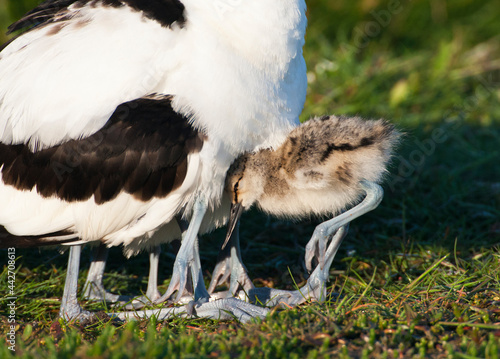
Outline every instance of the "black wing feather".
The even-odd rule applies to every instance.
[[[35,8],[24,15],[21,19],[9,26],[8,33],[26,29],[33,29],[52,22],[63,21],[71,18],[67,8],[73,4],[77,7],[82,7],[88,4],[94,6],[117,7],[128,6],[135,10],[140,12],[147,18],[157,21],[164,27],[171,27],[175,21],[181,26],[185,24],[184,5],[178,0],[47,0]]]
[[[8,27],[8,34],[20,30],[27,29],[31,29],[50,22],[54,22],[56,15],[66,10],[71,5],[75,3],[85,3],[79,0],[49,0],[42,3],[32,10],[27,13],[19,20],[15,22]]]
[[[32,190],[35,186],[38,193],[45,197],[56,196],[68,202],[88,200],[94,194],[96,203],[101,204],[114,199],[122,190],[146,202],[154,197],[164,197],[181,185],[187,171],[187,156],[202,149],[204,136],[190,125],[188,119],[173,110],[170,96],[159,99],[138,99],[121,105],[101,130],[86,138],[78,140],[71,140],[63,144],[32,153],[26,145],[10,145],[0,143],[0,166],[4,183],[15,187],[20,190]],[[123,106],[127,106],[128,110],[124,115]]]

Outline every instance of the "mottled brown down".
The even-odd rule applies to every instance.
[[[226,188],[232,194],[233,203],[240,203],[246,208],[256,203],[262,210],[275,215],[297,217],[314,214],[319,215],[336,213],[357,200],[362,193],[359,184],[361,180],[380,182],[385,171],[393,149],[401,134],[386,120],[369,121],[356,117],[349,118],[329,116],[310,120],[292,131],[282,146],[275,150],[265,149],[255,153],[248,153],[242,156],[232,165],[227,177]]]

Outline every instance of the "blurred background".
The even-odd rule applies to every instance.
[[[384,201],[378,209],[353,223],[334,265],[341,272],[347,268],[369,279],[375,265],[383,269],[375,280],[387,280],[400,273],[421,273],[423,267],[445,253],[456,253],[453,262],[467,262],[487,251],[499,252],[500,236],[500,2],[496,0],[361,0],[307,0],[309,24],[304,52],[308,67],[309,90],[302,120],[314,115],[334,114],[357,115],[369,118],[387,118],[407,133],[386,179]],[[304,278],[303,248],[319,219],[296,223],[267,218],[255,210],[244,216],[242,226],[243,256],[252,277],[267,285],[289,288],[293,285],[288,270],[301,282]],[[110,265],[107,280],[111,290],[127,292],[146,288],[147,260],[145,255],[134,258],[136,265],[125,264],[118,249]],[[26,258],[37,256],[24,264],[25,277],[39,273],[39,281],[60,278],[35,266],[50,263],[62,277],[66,259],[56,252],[32,250],[20,253]],[[0,0],[0,41],[5,42],[7,26],[37,4],[38,0]],[[207,274],[211,272],[223,234],[223,230],[203,238],[201,250]],[[163,279],[168,280],[172,261],[168,260],[163,265]],[[43,298],[45,294],[40,289],[30,293]],[[58,296],[63,292],[60,285],[51,295]],[[167,250],[165,256],[173,258],[174,254]],[[140,278],[128,282],[124,278]]]

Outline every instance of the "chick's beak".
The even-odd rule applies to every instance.
[[[226,237],[224,242],[222,246],[222,249],[224,249],[229,241],[238,222],[244,210],[244,206],[239,202],[237,203],[233,203],[231,206],[230,217],[228,223],[228,227]]]

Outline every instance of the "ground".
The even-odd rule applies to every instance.
[[[308,66],[309,90],[302,121],[313,115],[340,114],[389,119],[406,133],[385,181],[385,198],[377,210],[353,222],[330,272],[329,297],[325,303],[312,303],[288,310],[277,310],[265,320],[243,325],[236,322],[178,319],[167,322],[148,321],[122,324],[109,321],[106,316],[88,326],[60,324],[57,317],[64,280],[67,255],[53,250],[16,250],[15,311],[16,355],[27,357],[85,358],[89,357],[258,358],[373,357],[499,358],[500,354],[500,150],[500,8],[498,1],[448,0],[394,0],[388,1],[308,0],[309,27],[304,52]],[[291,289],[305,282],[306,274],[303,265],[304,247],[319,219],[297,222],[289,222],[268,218],[255,210],[244,215],[242,226],[242,248],[244,260],[256,284]],[[112,291],[126,294],[146,290],[147,259],[144,254],[125,262],[117,249],[113,254],[105,282]],[[201,240],[202,260],[208,281],[225,231],[221,230]],[[26,9],[32,7],[36,0],[0,0],[0,26],[2,30]],[[0,278],[3,288],[0,309],[2,333],[9,333],[9,304],[8,251],[0,251],[6,262]],[[161,272],[162,289],[167,287],[174,256],[171,247],[165,247]],[[89,253],[87,249],[82,260],[81,286],[86,273]],[[96,311],[109,310],[99,303],[84,303],[87,309]],[[7,345],[0,347],[0,358],[12,354]]]

